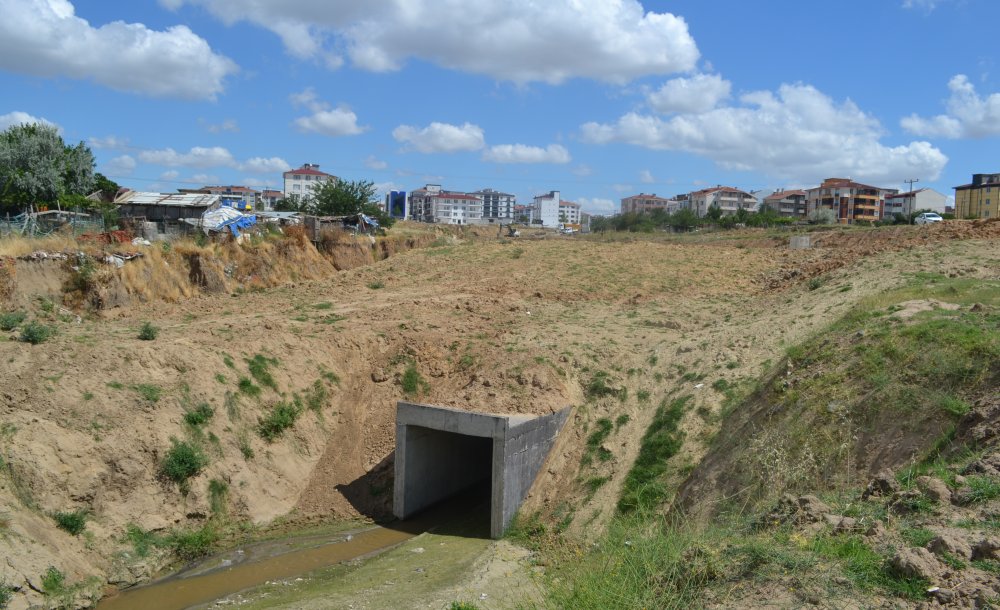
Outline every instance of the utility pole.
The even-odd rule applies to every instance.
[[[914,221],[913,216],[915,201],[915,195],[913,191],[913,184],[919,182],[919,179],[908,179],[903,181],[904,183],[908,183],[909,187],[910,211],[910,217],[911,223]]]

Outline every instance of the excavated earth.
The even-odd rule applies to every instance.
[[[5,309],[19,307],[58,329],[55,337],[35,346],[20,341],[15,330],[0,340],[0,557],[0,579],[16,589],[12,609],[43,602],[41,576],[52,565],[74,583],[88,583],[82,606],[110,583],[125,586],[150,578],[163,564],[134,557],[123,537],[129,524],[160,533],[199,527],[213,514],[209,481],[222,481],[228,490],[227,512],[233,521],[259,525],[384,518],[390,509],[395,403],[402,399],[498,413],[550,413],[570,405],[576,408],[523,509],[566,521],[573,536],[593,537],[610,516],[655,406],[680,390],[695,394],[677,472],[697,463],[716,424],[693,413],[719,413],[723,396],[711,389],[713,380],[754,377],[765,363],[849,309],[858,299],[899,285],[917,271],[1000,278],[1000,224],[946,223],[942,226],[815,234],[813,250],[789,250],[787,235],[753,232],[648,239],[448,237],[343,271],[305,243],[290,259],[308,264],[293,281],[253,282],[222,270],[218,288],[186,270],[195,288],[141,292],[142,282],[157,284],[156,266],[129,280],[127,264],[103,285],[129,298],[107,299],[101,311],[47,305],[23,285],[7,289]],[[184,493],[159,473],[173,438],[202,443],[210,460]],[[297,402],[304,407],[293,427],[269,443],[258,434],[259,421],[277,405]],[[602,416],[617,420],[616,429],[603,446],[609,458],[582,468],[588,432]],[[51,514],[84,509],[88,515],[86,534],[74,537],[55,527]],[[586,399],[585,388],[601,372],[629,398]],[[199,430],[185,423],[184,412],[208,403],[215,415]],[[138,340],[139,327],[149,320],[160,329],[154,341]],[[609,481],[592,494],[580,481],[599,474]],[[274,381],[270,388],[250,371],[263,361]],[[823,274],[824,290],[808,290],[805,280]],[[243,265],[266,275],[268,263],[246,260]],[[41,274],[51,298],[52,274]],[[261,390],[257,397],[246,392],[248,382]]]

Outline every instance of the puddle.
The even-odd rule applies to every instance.
[[[328,566],[372,555],[396,546],[421,533],[467,519],[471,513],[481,512],[485,517],[471,535],[488,538],[489,528],[488,502],[482,507],[482,495],[469,494],[470,500],[450,501],[428,510],[404,522],[337,535],[334,541],[316,546],[316,541],[308,548],[301,548],[303,538],[266,543],[243,550],[232,551],[179,574],[152,584],[128,590],[106,598],[98,604],[97,610],[179,610],[207,603],[269,581],[291,578]],[[273,555],[274,544],[300,547]],[[265,545],[269,547],[270,552],[258,550]]]

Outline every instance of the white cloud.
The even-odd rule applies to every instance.
[[[607,215],[614,214],[618,208],[618,204],[611,199],[603,198],[579,198],[575,201],[580,204],[582,211],[596,215]]]
[[[593,143],[623,142],[658,150],[677,150],[699,154],[730,170],[757,171],[782,178],[811,182],[830,176],[850,176],[858,180],[877,181],[898,180],[901,175],[916,175],[936,181],[948,158],[929,143],[920,141],[893,147],[881,144],[882,129],[877,120],[866,114],[849,100],[839,104],[810,85],[781,85],[776,95],[766,91],[752,92],[741,97],[739,106],[721,107],[702,114],[682,114],[666,119],[629,112],[612,124],[588,123],[581,127],[583,140]]]
[[[240,131],[238,123],[235,119],[226,119],[217,124],[207,122],[202,120],[198,121],[203,124],[206,130],[211,133],[216,134],[224,132],[237,133]]]
[[[90,80],[112,89],[161,97],[175,97],[189,99],[213,99],[224,90],[224,79],[239,70],[233,61],[212,51],[208,43],[185,26],[175,26],[162,31],[151,30],[142,24],[117,21],[95,28],[85,20],[76,16],[73,4],[67,0],[0,0],[0,69],[37,76],[51,77],[58,76]]]
[[[613,184],[612,189],[619,193],[623,193],[630,192],[634,190],[633,186],[630,184],[622,184]]]
[[[595,172],[589,165],[585,164],[580,164],[572,170],[572,174],[582,177],[586,177],[591,175]]]
[[[127,138],[122,138],[112,135],[104,137],[92,137],[88,139],[88,144],[91,148],[101,150],[120,150],[128,147],[129,142]]]
[[[408,58],[416,58],[448,68],[521,83],[536,81],[559,83],[577,76],[619,83],[646,75],[667,74],[694,69],[700,54],[683,18],[668,13],[646,12],[639,0],[549,0],[543,3],[530,0],[444,0],[429,2],[422,0],[390,0],[374,2],[302,0],[291,5],[284,0],[256,0],[251,3],[235,3],[231,0],[160,0],[171,9],[187,4],[203,6],[226,24],[246,19],[279,35],[292,56],[315,59],[338,68],[343,50],[356,67],[374,71],[398,70]]]
[[[378,159],[372,155],[369,155],[364,161],[364,165],[368,168],[374,170],[382,170],[387,169],[388,165],[385,161]]]
[[[303,106],[313,113],[309,116],[297,118],[294,123],[301,132],[313,132],[332,137],[352,135],[358,135],[368,129],[357,124],[358,117],[355,113],[345,106],[333,108],[327,103],[318,98],[313,88],[310,87],[299,93],[293,94],[289,97],[295,107]]]
[[[656,179],[648,169],[644,169],[639,172],[639,176],[640,182],[646,184],[650,184],[656,182]]]
[[[406,125],[401,125],[394,129],[392,134],[395,139],[410,148],[422,153],[449,153],[480,150],[484,147],[484,131],[478,126],[467,122],[460,126],[437,122],[432,122],[429,126],[422,129]]]
[[[1000,93],[993,93],[984,98],[979,96],[974,86],[965,75],[959,74],[950,80],[948,86],[951,94],[946,104],[947,113],[924,119],[914,114],[901,120],[902,127],[915,135],[928,137],[961,138],[982,138],[1000,135]]]
[[[180,175],[179,171],[175,170],[169,170],[164,172],[160,175],[159,179],[163,181],[172,181],[179,177]]]
[[[44,118],[40,118],[21,111],[14,111],[0,116],[0,130],[5,130],[14,125],[29,124],[38,124],[54,126],[61,130],[58,125]]]
[[[660,89],[652,93],[648,97],[649,105],[656,111],[664,114],[673,113],[702,113],[712,110],[722,101],[730,97],[731,83],[723,79],[719,75],[699,74],[689,78],[678,78],[670,80],[663,84]]]
[[[928,14],[932,11],[945,0],[903,0],[902,7],[906,9],[920,10]]]
[[[147,163],[171,167],[207,168],[212,167],[237,167],[237,163],[234,157],[225,147],[192,147],[188,153],[179,153],[172,148],[142,151],[138,155],[140,160]]]
[[[394,190],[398,191],[403,189],[402,187],[396,183],[391,181],[386,182],[373,183],[379,198],[384,199],[385,195]]]
[[[552,144],[544,148],[519,144],[503,144],[490,147],[483,155],[483,160],[498,163],[544,163],[565,164],[571,161],[570,152],[564,147],[557,144]]]
[[[291,166],[283,159],[278,157],[265,158],[259,157],[254,157],[238,165],[240,170],[246,172],[263,174],[264,173],[281,173],[290,170]]]
[[[135,159],[129,155],[122,155],[109,160],[104,166],[105,173],[115,176],[128,176],[135,170],[137,163]]]
[[[190,181],[192,182],[199,183],[205,185],[215,185],[220,184],[220,180],[218,176],[210,174],[199,173],[192,176]]]

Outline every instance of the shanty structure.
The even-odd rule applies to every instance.
[[[141,229],[144,236],[150,238],[165,235],[189,233],[192,229],[192,223],[188,223],[185,219],[195,219],[195,225],[200,226],[200,220],[207,212],[221,208],[221,196],[209,194],[183,193],[167,194],[150,192],[130,191],[120,196],[115,202],[119,207],[120,217],[131,219],[135,227]]]

